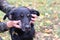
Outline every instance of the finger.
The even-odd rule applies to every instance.
[[[30,25],[32,22],[34,25],[34,21],[30,21]]]
[[[35,21],[37,19],[35,18],[31,18],[32,21]]]
[[[15,28],[22,28],[18,25],[14,25]]]
[[[35,14],[30,14],[35,18],[37,18],[37,15]]]
[[[20,23],[22,21],[13,21],[14,24]]]

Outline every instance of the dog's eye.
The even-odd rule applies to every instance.
[[[28,14],[27,13],[27,17],[30,17],[32,15]]]
[[[20,17],[23,17],[25,15],[21,14]]]

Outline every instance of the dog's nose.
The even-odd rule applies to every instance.
[[[30,29],[31,28],[30,25],[26,25],[25,27],[26,29]]]

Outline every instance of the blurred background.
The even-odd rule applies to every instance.
[[[12,5],[17,6],[15,7],[23,6],[27,6],[27,7],[35,9],[39,11],[40,13],[40,15],[37,19],[35,23],[36,36],[35,34],[36,38],[35,36],[34,40],[60,40],[60,0],[7,0],[9,4],[10,3]],[[11,38],[9,32],[7,31],[8,32],[0,33],[0,37],[1,36],[3,40],[11,40]],[[2,20],[4,15],[6,15],[4,13],[0,11],[0,21],[4,21]]]

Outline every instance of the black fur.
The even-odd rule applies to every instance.
[[[10,32],[12,40],[33,40],[33,38],[35,34],[34,24],[31,23],[30,25],[30,22],[32,17],[31,14],[37,14],[35,15],[39,16],[39,12],[38,11],[33,9],[29,9],[26,7],[19,7],[15,9],[6,14],[3,19],[5,20],[7,16],[9,20],[21,20],[21,25],[22,23],[21,29],[15,28],[10,28]],[[19,23],[18,24],[19,26]]]

